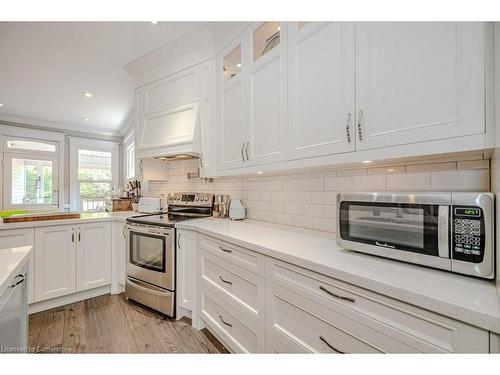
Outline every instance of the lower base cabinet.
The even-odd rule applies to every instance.
[[[61,225],[35,228],[35,302],[41,301],[111,284],[111,250],[112,242],[111,223],[105,222],[96,222],[76,225]]]
[[[34,246],[34,228],[16,229],[0,230],[0,248],[7,248],[27,246]],[[27,283],[28,295],[28,303],[33,303],[35,300],[35,282],[34,275],[35,251],[31,251],[28,268],[28,279]]]
[[[268,257],[208,236],[200,235],[198,254],[199,315],[202,320],[232,351],[244,353],[473,353],[488,353],[490,349],[490,335],[488,331],[376,293],[273,258]],[[256,262],[248,263],[236,256],[241,254]],[[253,267],[261,263],[264,267]]]

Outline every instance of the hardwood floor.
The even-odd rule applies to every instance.
[[[192,327],[189,319],[182,319],[178,321],[167,318],[161,314],[126,299],[121,295],[102,296],[31,315],[29,319],[29,345],[32,351],[39,353],[47,352],[64,353],[228,353],[227,349],[206,330],[198,331]]]

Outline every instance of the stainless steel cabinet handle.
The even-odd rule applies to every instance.
[[[23,274],[19,274],[15,276],[14,281],[17,277],[18,278],[20,279],[16,281],[11,284],[10,287],[13,288],[25,281],[25,275]]]
[[[335,352],[339,354],[345,354],[345,353],[339,350],[333,346],[321,335],[320,334],[319,339],[322,341],[331,349]]]
[[[232,324],[229,323],[224,321],[221,315],[219,315],[219,319],[220,319],[222,323],[230,327],[232,327]]]
[[[232,253],[232,250],[223,248],[222,246],[219,246],[220,250],[221,250],[225,252]]]
[[[249,142],[246,142],[245,155],[246,153],[246,160],[249,161],[248,149],[249,147]]]
[[[143,160],[141,159],[139,163],[139,169],[142,174],[143,172]]]
[[[242,161],[245,161],[244,152],[245,144],[243,141],[241,151]]]
[[[126,239],[126,235],[125,230],[126,230],[126,226],[124,225],[122,230],[122,234],[125,239]]]
[[[178,249],[181,249],[181,233],[180,234],[179,232],[177,241],[178,245]]]
[[[74,229],[72,229],[72,236],[71,236],[73,244],[75,241],[75,236]]]
[[[363,110],[359,110],[358,115],[357,130],[358,128],[358,137],[360,141],[363,141],[362,123],[363,115]]]
[[[347,142],[350,143],[351,143],[350,125],[351,121],[351,113],[348,113],[347,118],[346,124],[346,128]]]
[[[324,287],[320,285],[319,288],[321,290],[333,297],[339,299],[355,303],[355,299],[350,297],[342,296],[334,293]]]
[[[226,280],[221,276],[219,276],[219,279],[223,282],[227,284],[232,285],[232,282]]]
[[[78,232],[78,242],[81,242],[81,231],[79,227]]]

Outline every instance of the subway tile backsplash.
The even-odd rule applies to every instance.
[[[336,232],[336,192],[341,191],[474,191],[490,191],[490,170],[489,160],[463,160],[458,162],[428,163],[405,165],[344,170],[319,170],[308,173],[292,173],[250,177],[217,178],[212,183],[201,179],[187,179],[187,173],[197,171],[197,160],[171,162],[168,166],[168,181],[150,183],[148,196],[157,196],[175,191],[212,192],[216,194],[230,194],[232,198],[243,199],[249,219],[289,225],[329,232]]]

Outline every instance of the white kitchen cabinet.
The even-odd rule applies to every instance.
[[[217,110],[217,123],[219,127],[218,133],[219,137],[218,141],[219,147],[219,169],[225,169],[234,168],[242,166],[245,161],[244,150],[246,139],[245,132],[246,104],[244,86],[242,75],[242,68],[243,61],[247,59],[241,40],[237,39],[218,56],[216,60]]]
[[[295,22],[288,25],[288,109],[289,116],[288,127],[288,159],[307,158],[351,151],[355,150],[355,129],[354,125],[355,99],[354,91],[355,87],[354,24],[343,22]]]
[[[142,179],[148,181],[164,181],[168,180],[168,166],[167,162],[162,161],[150,158],[140,159],[138,166],[139,172],[138,176]]]
[[[111,280],[111,254],[112,238],[111,223],[96,222],[77,225],[77,267],[76,271],[77,279],[77,290],[82,291],[110,284]]]
[[[276,22],[256,23],[248,29],[245,36],[251,51],[251,58],[247,67],[243,66],[243,73],[244,81],[247,85],[246,89],[248,93],[244,105],[248,106],[248,113],[246,130],[245,159],[251,165],[276,162],[286,160],[287,134],[287,115],[286,111],[287,97],[287,42],[287,24]]]
[[[485,133],[485,24],[466,22],[381,22],[373,23],[364,22],[356,24],[356,91],[357,151],[476,134]]]
[[[196,293],[196,277],[197,279],[196,266],[197,263],[196,258],[197,251],[196,246],[196,236],[194,232],[181,229],[177,229],[177,252],[176,256],[177,278],[176,294],[177,302],[177,306],[181,308],[192,312],[196,303],[195,299]],[[180,318],[183,314],[178,314],[178,318]]]
[[[216,151],[217,147],[216,126],[215,81],[214,62],[215,61],[211,60],[201,65],[201,93],[200,112],[201,124],[200,128],[201,142],[200,165],[200,173],[202,177],[208,178],[216,175],[216,161],[217,155]]]
[[[111,284],[111,256],[112,236],[111,223],[105,222],[95,222],[76,225],[58,225],[35,228],[35,302],[42,301]]]
[[[26,229],[18,229],[0,230],[0,249],[5,248],[28,246],[34,246],[34,228],[28,228]],[[34,303],[35,274],[34,270],[35,264],[35,249],[33,249],[30,254],[29,258],[28,273],[28,303]]]
[[[112,246],[113,251],[112,252],[112,284],[111,293],[113,294],[122,292],[125,286],[127,255],[127,241],[125,229],[126,223],[124,222],[118,222],[116,221],[112,223],[112,231],[113,235]]]
[[[72,225],[61,225],[35,228],[35,241],[36,245],[35,254],[35,301],[38,302],[44,300],[69,294],[76,292],[76,228]]]

